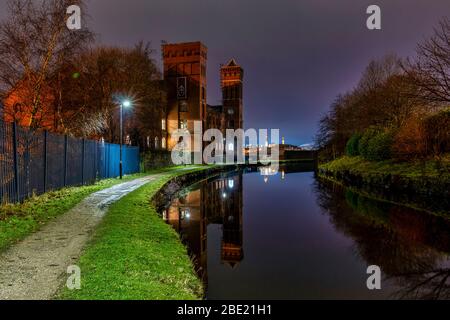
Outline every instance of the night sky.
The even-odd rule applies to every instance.
[[[432,29],[442,17],[450,14],[450,0],[444,0],[326,0],[97,0],[89,0],[88,4],[90,17],[89,25],[99,36],[99,42],[110,45],[131,46],[140,40],[150,41],[156,51],[155,58],[160,64],[160,44],[162,39],[168,42],[201,41],[209,48],[208,63],[208,104],[219,104],[221,96],[219,89],[219,65],[234,57],[245,70],[244,107],[246,128],[280,128],[288,143],[301,144],[311,142],[317,127],[317,122],[337,94],[351,89],[357,82],[361,73],[370,59],[380,57],[387,53],[396,53],[402,56],[413,55],[417,43],[432,33]],[[382,10],[382,31],[369,31],[366,27],[366,7],[371,4],[378,4]],[[4,17],[5,0],[0,1],[0,17]]]

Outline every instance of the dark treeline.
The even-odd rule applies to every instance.
[[[132,100],[132,108],[125,111],[125,136],[128,143],[155,147],[154,141],[162,141],[161,120],[165,111],[165,93],[161,80],[161,74],[152,58],[153,52],[148,44],[142,42],[131,48],[108,47],[99,45],[95,42],[96,35],[89,29],[87,11],[83,0],[9,0],[8,18],[0,23],[0,99],[3,103],[0,116],[7,121],[14,121],[33,130],[49,130],[54,132],[95,139],[103,138],[107,141],[115,143],[119,142],[119,105],[125,99]],[[69,6],[76,4],[82,8],[82,30],[69,30],[66,25],[69,15],[65,13]]]
[[[450,19],[444,18],[435,29],[432,37],[418,45],[415,59],[403,59],[393,54],[388,55],[379,60],[371,61],[363,73],[358,85],[351,91],[336,97],[330,108],[329,112],[322,117],[316,139],[316,144],[320,150],[322,161],[327,161],[345,154],[352,156],[361,155],[367,159],[376,161],[388,159],[404,160],[423,159],[442,156],[450,151]]]

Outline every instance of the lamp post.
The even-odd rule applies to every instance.
[[[120,175],[120,179],[122,179],[123,175],[123,149],[122,151],[123,145],[123,107],[125,107],[127,108],[131,106],[131,102],[128,100],[124,100],[120,105],[120,160],[119,167]]]

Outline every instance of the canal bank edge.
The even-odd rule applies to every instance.
[[[222,172],[237,170],[241,166],[207,166],[182,168],[172,172],[163,173],[159,179],[140,188],[124,197],[112,206],[97,229],[91,242],[85,249],[77,264],[81,270],[81,290],[70,290],[63,286],[57,295],[56,299],[81,300],[90,299],[94,300],[115,299],[121,300],[128,299],[201,299],[204,293],[202,284],[195,271],[186,248],[181,242],[179,236],[174,229],[164,221],[158,213],[154,203],[173,197],[180,188]]]
[[[176,196],[179,191],[192,184],[219,174],[247,169],[258,170],[256,169],[265,166],[259,162],[256,164],[241,164],[219,165],[214,165],[207,169],[186,174],[175,177],[169,181],[162,187],[159,190],[152,198],[153,205],[161,212]],[[315,166],[316,164],[315,159],[291,159],[289,160],[283,160],[277,161],[279,165],[291,165],[309,163]]]
[[[338,182],[347,187],[351,187],[375,198],[405,205],[418,209],[435,212],[450,214],[449,210],[450,188],[450,177],[448,173],[444,174],[440,174],[437,172],[430,172],[430,169],[426,172],[417,173],[417,166],[412,165],[408,168],[407,164],[403,165],[402,173],[397,172],[400,170],[389,169],[389,164],[372,163],[356,158],[343,157],[333,161],[319,165],[317,173],[319,177],[324,178]]]
[[[238,170],[245,168],[245,165],[228,165],[224,166],[214,166],[207,169],[192,172],[177,176],[173,178],[162,186],[151,199],[152,204],[154,205],[158,212],[166,208],[176,196],[179,191],[190,185],[205,179],[212,177],[221,173],[237,171]]]

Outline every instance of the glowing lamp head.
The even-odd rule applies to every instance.
[[[129,100],[125,100],[122,104],[123,104],[123,106],[127,108],[131,106],[131,102]]]

